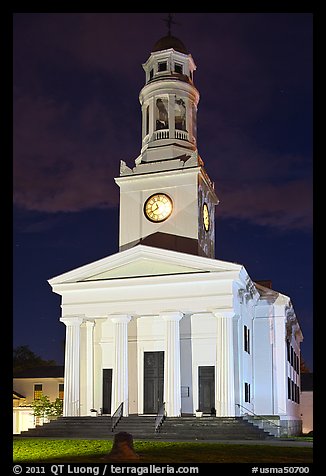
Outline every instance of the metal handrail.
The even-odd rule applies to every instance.
[[[282,426],[275,423],[275,422],[264,416],[255,414],[254,412],[247,408],[237,403],[236,404],[237,406],[242,408],[251,413],[252,415],[257,417],[268,422],[272,425],[273,425],[278,428],[282,428]]]
[[[155,420],[155,432],[158,432],[164,421],[166,417],[165,406],[165,402],[163,402],[163,403],[159,409]]]
[[[121,419],[123,415],[123,402],[122,402],[114,413],[111,418],[111,431],[113,432],[115,428]]]

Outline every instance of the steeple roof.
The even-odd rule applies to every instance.
[[[163,37],[158,40],[155,44],[152,51],[154,52],[162,50],[164,50],[172,48],[176,51],[180,52],[184,54],[188,54],[187,48],[185,46],[181,40],[169,34],[169,35]]]

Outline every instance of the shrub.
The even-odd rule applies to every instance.
[[[34,400],[32,403],[33,412],[36,417],[48,418],[52,416],[58,416],[62,415],[63,411],[63,404],[62,400],[58,398],[53,402],[50,401],[48,396],[43,395],[38,399]]]

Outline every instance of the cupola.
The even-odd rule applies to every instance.
[[[156,42],[148,59],[143,65],[145,73],[145,85],[142,89],[139,97],[142,110],[142,143],[141,156],[137,159],[138,163],[172,159],[188,152],[196,151],[196,127],[197,107],[199,100],[199,93],[193,84],[193,76],[196,66],[192,57],[181,40],[169,34],[163,37]]]

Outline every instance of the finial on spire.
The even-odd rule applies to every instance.
[[[171,25],[173,24],[177,24],[177,23],[173,21],[173,18],[171,13],[168,13],[168,17],[163,19],[163,20],[166,24],[168,28],[168,36],[171,36]]]

